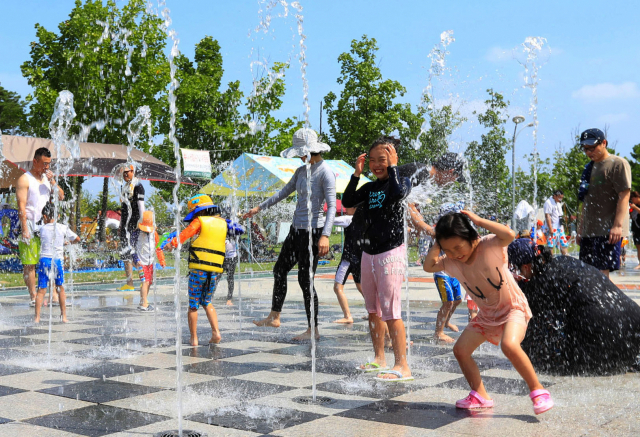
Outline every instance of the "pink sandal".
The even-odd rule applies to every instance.
[[[456,408],[465,409],[475,409],[492,408],[494,404],[493,400],[488,400],[480,396],[476,391],[472,390],[467,397],[456,402]]]
[[[541,414],[553,408],[554,404],[549,391],[544,389],[539,389],[531,392],[530,397],[533,403],[534,414],[538,415]]]

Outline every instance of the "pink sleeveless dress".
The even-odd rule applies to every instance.
[[[480,333],[490,342],[497,345],[501,339],[505,323],[514,322],[527,326],[532,314],[525,296],[517,284],[508,267],[507,248],[501,246],[500,240],[493,234],[481,238],[476,250],[475,259],[469,264],[443,257],[440,261],[446,273],[458,279],[460,283],[472,297],[479,308],[479,313],[468,325],[465,329]]]

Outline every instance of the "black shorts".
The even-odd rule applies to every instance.
[[[360,284],[361,282],[361,267],[360,262],[354,262],[343,258],[340,263],[336,272],[335,282],[345,285],[347,281],[349,274],[353,274],[353,279],[355,283]]]
[[[119,229],[120,245],[120,259],[124,261],[129,261],[133,259],[133,254],[134,254],[137,243],[139,232],[138,228],[132,228],[127,231],[124,227]]]
[[[594,267],[600,270],[605,270],[614,271],[620,269],[621,241],[616,244],[608,244],[608,237],[596,236],[598,237],[583,237],[581,240],[579,257],[581,261]]]

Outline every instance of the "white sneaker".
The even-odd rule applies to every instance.
[[[145,312],[152,312],[156,309],[151,305],[146,306],[148,307],[141,306],[143,305],[140,305],[136,308],[140,311]]]
[[[31,300],[29,306],[31,307],[35,307],[36,303],[36,301],[35,300]]]

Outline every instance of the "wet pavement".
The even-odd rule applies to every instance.
[[[556,408],[540,416],[534,416],[525,384],[496,346],[483,345],[475,355],[486,385],[495,400],[494,409],[473,414],[455,409],[454,401],[467,395],[468,387],[449,347],[431,343],[438,303],[432,298],[431,282],[411,282],[410,335],[413,342],[409,359],[416,380],[408,383],[379,383],[372,374],[361,374],[355,368],[373,357],[362,304],[351,284],[347,288],[356,322],[346,326],[330,323],[342,315],[333,295],[331,278],[319,278],[321,340],[317,347],[317,396],[327,398],[323,404],[298,403],[295,399],[311,395],[312,378],[310,345],[293,342],[292,337],[306,329],[306,319],[295,277],[290,277],[289,298],[282,314],[282,328],[257,328],[250,322],[269,313],[270,278],[243,281],[243,308],[225,306],[227,284],[223,281],[215,301],[223,337],[221,345],[190,347],[185,314],[182,314],[182,409],[185,428],[210,435],[279,435],[283,436],[328,435],[640,435],[640,374],[630,373],[606,377],[559,377],[539,375],[554,397]],[[158,286],[156,313],[138,313],[136,294],[116,292],[106,287],[87,287],[75,292],[74,304],[68,311],[71,323],[62,325],[57,319],[58,308],[53,308],[53,321],[49,335],[48,308],[39,326],[32,323],[33,313],[24,295],[0,297],[0,436],[148,436],[177,427],[178,413],[176,343],[176,323],[170,285]],[[623,277],[632,297],[639,298],[640,276],[631,272]],[[209,339],[210,329],[201,310],[198,331],[202,343]],[[453,321],[462,329],[466,323],[466,309],[459,306]],[[186,290],[181,307],[186,314]]]

